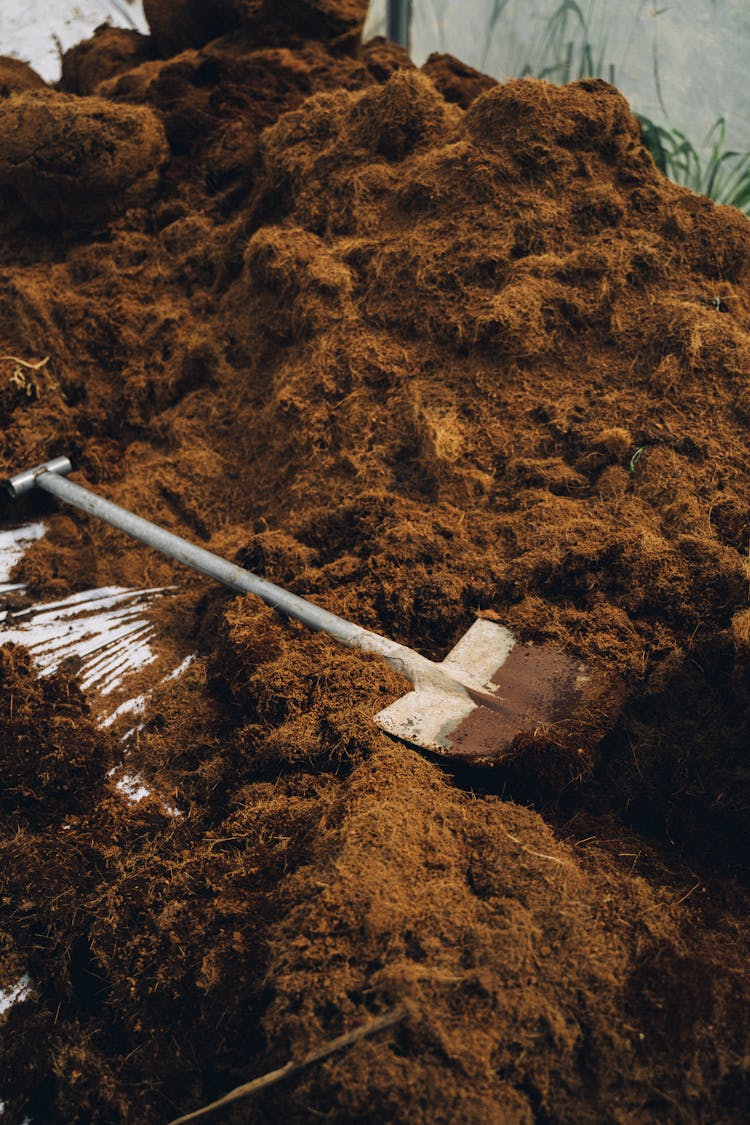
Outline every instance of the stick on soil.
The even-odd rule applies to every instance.
[[[282,1067],[261,1076],[237,1087],[219,1099],[195,1111],[171,1121],[168,1125],[180,1125],[203,1117],[238,1100],[246,1098],[280,1082],[339,1051],[400,1022],[406,1015],[405,1009],[399,1006],[359,1027],[315,1048],[300,1061],[291,1060]]]

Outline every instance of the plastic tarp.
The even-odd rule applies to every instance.
[[[78,0],[74,3],[60,3],[50,4],[48,0],[0,0],[0,55],[9,55],[29,63],[48,82],[58,81],[61,72],[60,53],[83,39],[90,37],[97,26],[105,22],[146,32],[147,27],[140,0]]]

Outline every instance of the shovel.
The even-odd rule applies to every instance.
[[[482,766],[506,761],[531,743],[545,751],[564,750],[584,757],[611,724],[616,692],[588,667],[551,644],[519,643],[509,629],[487,619],[477,619],[442,662],[433,662],[412,649],[348,621],[137,516],[65,478],[73,468],[68,458],[60,457],[15,475],[4,484],[13,499],[37,487],[104,521],[148,545],[239,592],[255,594],[269,606],[315,630],[325,632],[347,646],[382,658],[391,668],[411,682],[413,689],[374,716],[375,723],[393,738],[440,755]]]

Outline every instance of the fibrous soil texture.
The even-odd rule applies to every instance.
[[[152,38],[106,28],[65,56],[60,89],[45,88],[14,64],[0,67],[0,357],[1,469],[8,473],[65,452],[93,489],[351,619],[441,659],[478,615],[504,623],[525,640],[548,640],[624,682],[619,721],[575,776],[558,777],[552,751],[531,770],[463,769],[387,740],[371,716],[406,689],[398,675],[187,573],[110,529],[36,496],[2,508],[3,527],[31,516],[49,523],[14,575],[38,599],[109,584],[179,587],[155,609],[165,645],[197,656],[183,676],[155,689],[128,759],[181,816],[153,798],[129,806],[106,780],[123,749],[76,686],[74,666],[41,681],[23,650],[4,647],[1,661],[0,987],[29,975],[29,994],[1,1016],[0,1089],[8,1121],[162,1122],[401,1004],[405,1019],[224,1116],[240,1122],[745,1122],[750,1114],[747,897],[750,499],[750,227],[744,215],[668,183],[655,168],[624,98],[600,80],[560,88],[528,78],[499,85],[444,55],[418,69],[384,41],[360,44],[363,2],[151,2]]]

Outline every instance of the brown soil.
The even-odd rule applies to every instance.
[[[12,92],[42,88],[46,86],[44,80],[28,65],[16,59],[0,55],[0,96],[5,97]]]
[[[489,76],[485,75],[450,55],[434,53],[429,56],[422,68],[423,73],[428,76],[447,102],[454,102],[466,109],[476,97],[497,85],[497,81]]]
[[[155,57],[155,49],[152,37],[133,31],[104,24],[97,28],[92,39],[83,41],[66,52],[63,58],[61,88],[67,92],[86,95],[95,93],[100,82],[114,79],[119,75],[133,69]]]
[[[0,157],[0,191],[10,192],[22,206],[44,221],[76,225],[108,220],[128,209],[150,203],[158,187],[160,166],[167,160],[167,148],[162,126],[152,111],[144,107],[117,106],[98,98],[80,99],[47,91],[15,94],[0,101],[0,136],[3,142]],[[81,192],[82,180],[89,190]]]
[[[0,359],[1,470],[10,471],[66,451],[86,482],[111,498],[365,625],[441,658],[479,613],[509,625],[525,640],[550,640],[625,684],[621,718],[576,780],[559,785],[552,757],[516,771],[455,768],[387,740],[371,716],[405,689],[396,674],[185,572],[111,531],[35,495],[0,511],[3,526],[43,513],[50,529],[17,570],[36,598],[101,584],[180,584],[154,607],[166,652],[199,655],[181,679],[160,686],[127,761],[185,813],[170,817],[156,797],[129,807],[105,780],[118,744],[98,730],[70,669],[38,682],[22,653],[2,649],[0,733],[5,779],[1,841],[0,988],[29,972],[34,993],[3,1016],[0,1091],[9,1121],[164,1122],[400,1003],[409,1014],[399,1027],[333,1058],[253,1102],[253,1121],[434,1122],[746,1122],[749,1112],[747,870],[750,613],[747,609],[750,225],[742,215],[667,183],[655,169],[624,99],[611,86],[588,80],[561,89],[531,79],[497,85],[444,56],[416,71],[395,47],[356,43],[364,3],[152,4],[155,43],[101,33],[66,58],[65,92],[6,93],[0,102],[1,356],[50,361],[19,384],[15,359]]]

